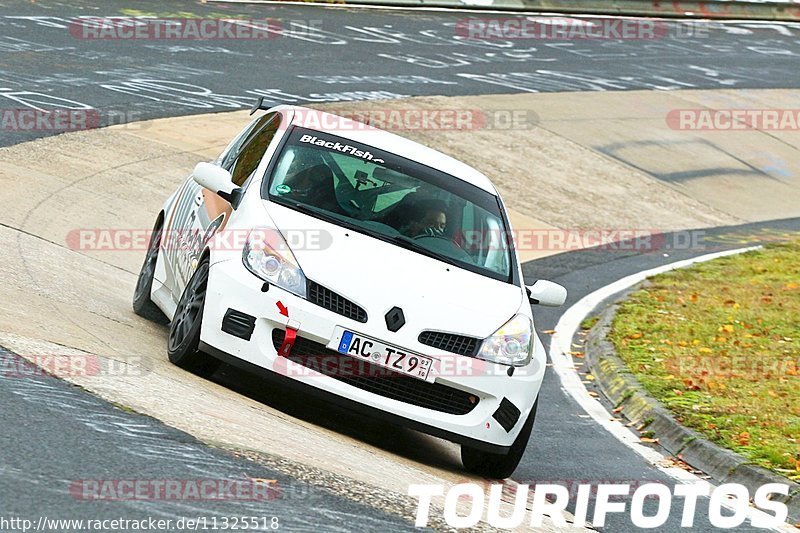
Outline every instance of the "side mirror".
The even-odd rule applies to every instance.
[[[195,182],[201,186],[210,190],[230,202],[233,198],[232,193],[239,188],[233,183],[231,174],[223,168],[213,164],[204,162],[200,162],[195,167],[192,175]]]
[[[538,280],[531,285],[526,286],[529,299],[532,304],[537,304],[547,306],[557,307],[563,305],[567,296],[567,290],[562,286],[553,282],[545,280]]]

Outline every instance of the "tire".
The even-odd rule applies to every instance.
[[[133,296],[132,305],[134,312],[138,315],[151,321],[161,324],[168,324],[167,318],[151,299],[151,293],[155,270],[162,236],[163,222],[160,216],[153,229],[145,258],[139,274]]]
[[[508,454],[497,454],[483,451],[465,445],[461,445],[461,452],[462,464],[468,472],[490,479],[504,479],[510,477],[520,462],[527,446],[535,419],[538,402],[538,397],[529,416],[510,449]]]
[[[209,263],[206,257],[200,263],[186,286],[176,309],[174,317],[170,324],[168,343],[168,357],[171,362],[179,367],[203,377],[210,377],[220,365],[220,361],[204,353],[199,350],[200,335],[209,269]]]

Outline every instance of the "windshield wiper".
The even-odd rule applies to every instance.
[[[338,223],[340,221],[334,217],[323,211],[303,203],[297,202],[290,202],[289,205],[296,210],[308,215],[324,219],[330,222],[334,222]]]
[[[289,202],[288,205],[296,210],[313,217],[321,219],[336,225],[342,226],[355,231],[363,232],[363,229],[341,218],[331,214],[320,208],[318,208],[305,204],[297,202]]]
[[[410,238],[403,235],[398,235],[390,238],[392,242],[406,249],[414,251],[430,257],[458,267],[459,265],[451,258],[445,255],[428,249],[420,245]]]

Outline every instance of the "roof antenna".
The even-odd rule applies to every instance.
[[[265,110],[269,108],[269,106],[264,104],[264,96],[259,96],[252,108],[249,114],[253,115],[256,111],[264,109]]]

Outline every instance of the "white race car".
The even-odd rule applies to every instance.
[[[222,360],[278,379],[351,408],[461,444],[462,462],[468,471],[491,478],[507,478],[520,462],[532,429],[547,356],[534,330],[530,303],[561,306],[567,295],[563,286],[541,280],[526,288],[513,245],[508,218],[498,192],[485,175],[443,154],[396,135],[352,120],[296,106],[277,106],[252,121],[213,163],[200,163],[168,200],[158,215],[133,299],[134,312],[152,319],[170,318],[168,357],[176,365],[208,377]]]

